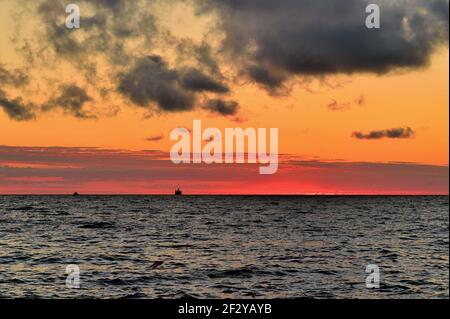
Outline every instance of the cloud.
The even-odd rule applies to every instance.
[[[216,113],[227,116],[229,115],[233,115],[237,114],[239,108],[239,104],[235,101],[228,101],[220,99],[212,99],[207,101],[204,107],[206,109],[210,111],[211,112]]]
[[[76,117],[84,119],[95,117],[84,110],[84,105],[88,102],[92,101],[92,98],[87,94],[85,90],[77,86],[72,84],[73,85],[61,86],[61,92],[59,96],[51,100],[41,107],[45,111],[56,108],[61,108],[65,112],[73,115]]]
[[[123,74],[119,76],[119,82],[118,91],[137,105],[144,107],[150,107],[154,104],[160,111],[187,111],[193,109],[197,98],[196,93],[203,92],[222,94],[229,92],[229,88],[219,81],[194,68],[188,68],[180,71],[174,68],[170,68],[167,62],[160,55],[152,55],[145,58],[139,59],[134,66]]]
[[[122,9],[127,1],[121,0],[96,0],[95,3],[95,4],[99,6],[103,6],[117,12],[118,11]]]
[[[140,59],[133,68],[122,75],[119,83],[118,91],[129,98],[134,103],[143,107],[148,107],[151,103],[155,103],[161,110],[168,111],[185,111],[193,109],[196,96],[188,92],[178,84],[178,73],[175,69],[170,69],[166,62],[159,56],[153,55]]]
[[[164,137],[164,135],[160,134],[162,135],[157,135],[148,137],[144,140],[151,142],[156,142],[162,140]]]
[[[18,70],[10,71],[5,68],[0,64],[0,85],[11,85],[15,87],[19,87],[24,85],[27,84],[29,79],[27,74],[22,70]]]
[[[399,128],[394,128],[385,130],[373,131],[370,132],[366,134],[361,132],[353,132],[352,135],[354,138],[361,139],[367,139],[367,140],[387,138],[394,139],[408,139],[414,137],[415,134],[413,130],[409,127],[403,127]]]
[[[0,146],[0,193],[70,194],[74,192],[95,194],[104,193],[127,194],[172,193],[174,185],[180,185],[187,193],[246,194],[308,194],[312,193],[345,194],[448,194],[449,176],[448,166],[424,165],[413,163],[377,163],[307,160],[291,155],[281,156],[279,173],[269,176],[258,175],[258,165],[244,164],[184,165],[180,167],[171,163],[168,153],[156,151],[134,151],[91,148],[51,147],[26,147]]]
[[[333,99],[327,106],[330,111],[340,111],[347,110],[351,109],[353,104],[357,105],[358,106],[363,106],[365,103],[365,98],[362,96],[358,97],[358,98],[351,102],[338,102],[337,100]]]
[[[76,63],[83,67],[87,59],[98,54],[105,56],[112,62],[120,64],[126,63],[132,54],[125,52],[123,45],[125,40],[139,41],[143,39],[148,47],[151,43],[151,35],[156,32],[156,18],[147,10],[141,10],[142,1],[104,0],[91,1],[81,0],[78,4],[82,10],[81,27],[77,32],[66,28],[64,19],[67,2],[58,0],[43,0],[38,4],[37,11],[43,21],[46,32],[43,37],[45,45],[50,44],[59,58],[63,58]],[[144,3],[150,3],[153,1],[144,1]],[[90,10],[90,15],[85,12]]]
[[[200,71],[195,69],[190,69],[185,71],[181,78],[181,83],[182,87],[188,90],[199,92],[205,91],[217,93],[227,93],[230,91],[227,86],[206,75]]]
[[[31,120],[35,118],[35,114],[33,110],[37,107],[33,103],[27,103],[23,102],[22,98],[18,97],[13,99],[9,99],[4,91],[0,89],[0,106],[9,117],[14,120],[20,121],[24,121]]]
[[[214,12],[219,16],[221,29],[225,35],[223,47],[242,68],[248,70],[248,76],[259,83],[271,87],[281,86],[284,81],[296,75],[308,75],[317,76],[341,73],[350,74],[360,72],[383,74],[399,68],[411,68],[425,66],[428,62],[431,55],[438,46],[448,44],[448,0],[377,1],[381,8],[381,29],[367,29],[364,23],[366,6],[374,1],[348,0],[343,4],[341,0],[306,1],[290,0],[247,0],[233,1],[205,0],[201,2],[201,12]]]
[[[12,98],[8,97],[8,93],[3,89],[9,86],[12,87],[19,88],[23,86],[28,83],[29,79],[27,75],[24,71],[20,70],[16,70],[10,71],[0,64],[0,106],[10,119],[18,121],[24,121],[31,120],[35,118],[35,110],[37,107],[32,103],[25,103],[21,97]]]
[[[343,103],[339,103],[335,100],[331,100],[333,101],[331,103],[327,105],[328,109],[332,111],[338,111],[350,109],[351,105],[351,104],[347,102]]]
[[[253,80],[269,89],[269,90],[273,90],[281,87],[284,81],[286,81],[287,77],[283,72],[277,72],[273,70],[269,70],[269,69],[262,66],[252,65],[247,68],[247,73],[249,77]]]
[[[82,12],[80,30],[70,30],[65,27],[65,0],[45,0],[30,2],[23,0],[16,7],[23,19],[17,19],[12,44],[27,64],[26,68],[9,71],[0,64],[0,84],[37,90],[45,80],[32,77],[37,74],[58,74],[58,84],[48,90],[47,100],[58,96],[60,86],[70,87],[72,79],[70,75],[73,71],[80,75],[79,85],[89,91],[92,104],[99,99],[116,98],[118,91],[128,104],[161,112],[181,112],[195,109],[199,98],[218,98],[210,95],[232,94],[236,81],[241,79],[257,83],[271,93],[288,93],[291,83],[301,83],[305,77],[316,77],[322,79],[325,75],[364,73],[385,74],[392,71],[426,66],[431,56],[439,47],[448,45],[448,0],[378,0],[381,10],[381,29],[367,29],[364,24],[366,6],[370,0],[347,0],[344,6],[340,0],[303,1],[293,0],[198,0],[172,0],[168,1],[140,0],[131,1],[117,0],[78,1]],[[178,37],[158,14],[179,3],[192,6],[196,19],[206,20],[201,37]],[[81,106],[69,101],[63,108],[69,113],[83,118],[86,114]],[[229,104],[222,113],[223,103],[215,103],[218,115],[233,112]],[[24,27],[26,18],[37,26],[31,31]]]
[[[176,47],[176,51],[182,62],[186,57],[194,57],[198,63],[212,74],[217,76],[221,76],[220,66],[215,56],[214,55],[215,51],[209,43],[202,41],[200,44],[196,43],[191,39],[179,39]]]

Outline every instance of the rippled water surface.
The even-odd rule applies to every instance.
[[[202,298],[276,298],[280,297],[349,298],[449,298],[449,215],[448,196],[436,197],[356,197],[198,196],[194,197],[148,196],[0,196],[0,297],[46,298],[50,297],[117,298],[171,298],[188,296]],[[81,289],[66,289],[66,267],[69,263],[78,265],[81,272]],[[381,288],[369,290],[365,286],[367,264],[376,264],[381,272]],[[155,268],[154,261],[164,262]]]

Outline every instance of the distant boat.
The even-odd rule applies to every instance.
[[[179,196],[182,195],[182,191],[178,188],[175,192],[175,195]]]
[[[79,194],[80,193],[76,192],[72,195],[75,196],[79,196]]]

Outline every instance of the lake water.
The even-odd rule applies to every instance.
[[[449,298],[449,207],[448,196],[399,197],[372,196],[78,196],[0,196],[0,297],[54,298],[174,298],[190,296],[202,298]],[[66,288],[66,267],[71,263],[80,268],[80,289]],[[377,265],[380,271],[380,288],[366,289],[366,265]]]

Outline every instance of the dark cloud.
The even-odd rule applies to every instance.
[[[217,93],[229,93],[229,88],[225,85],[217,81],[213,78],[195,69],[190,69],[185,71],[181,78],[181,84],[185,89],[197,92],[205,91]]]
[[[0,108],[7,114],[10,119],[18,121],[25,121],[34,119],[35,115],[36,105],[32,103],[27,103],[23,101],[21,97],[12,98],[8,96],[8,93],[3,89],[8,86],[12,87],[19,88],[27,84],[29,80],[28,75],[24,71],[20,70],[16,70],[10,71],[4,67],[0,63]]]
[[[403,127],[401,128],[394,128],[385,130],[373,131],[370,132],[366,134],[361,132],[353,132],[352,136],[355,138],[360,139],[367,139],[367,140],[387,138],[394,139],[408,139],[414,137],[414,130],[409,127]]]
[[[80,24],[81,28],[76,30],[65,28],[65,6],[70,2],[58,0],[44,0],[39,3],[37,10],[46,32],[42,37],[42,46],[34,51],[48,50],[48,46],[53,49],[58,59],[64,59],[74,64],[74,66],[83,71],[89,72],[89,61],[94,60],[100,56],[105,57],[111,62],[113,66],[126,64],[134,57],[133,53],[124,49],[129,42],[139,43],[140,49],[148,49],[152,44],[152,40],[157,32],[156,19],[148,10],[142,10],[141,5],[145,3],[152,3],[152,1],[99,0],[95,1],[80,0],[78,4],[82,12]]]
[[[285,74],[279,72],[271,71],[263,66],[253,65],[248,67],[247,72],[248,70],[248,76],[253,80],[262,85],[267,87],[268,89],[272,89],[281,87],[283,83],[287,78]]]
[[[20,70],[16,70],[10,71],[5,68],[0,64],[0,85],[11,85],[17,87],[24,86],[22,85],[27,84],[29,79],[27,74],[24,71]]]
[[[59,57],[68,57],[73,58],[83,53],[87,50],[80,41],[76,39],[76,34],[66,27],[63,19],[65,14],[65,4],[61,1],[51,1],[47,0],[39,3],[37,10],[38,13],[42,19],[45,30],[46,31],[42,43],[47,46],[49,44],[51,45]]]
[[[176,70],[170,69],[165,61],[159,56],[154,55],[139,60],[133,68],[120,77],[120,83],[118,88],[119,92],[128,97],[134,103],[143,107],[148,107],[151,103],[155,103],[161,110],[168,111],[184,111],[191,110],[194,106],[195,96],[184,89],[178,84],[178,74]]]
[[[214,55],[215,52],[211,46],[211,45],[204,41],[199,44],[194,42],[192,39],[180,39],[176,47],[176,51],[181,64],[188,58],[193,58],[204,68],[212,74],[218,76],[222,76],[220,69],[219,63]]]
[[[203,12],[215,11],[220,16],[220,27],[225,33],[223,47],[236,61],[240,61],[248,71],[250,78],[269,87],[280,86],[284,80],[280,75],[280,71],[292,75],[321,75],[341,73],[369,72],[381,74],[400,68],[420,67],[428,63],[430,56],[439,44],[448,44],[448,0],[381,1],[381,29],[366,29],[365,24],[365,7],[374,1],[356,0],[348,0],[344,3],[340,0],[313,1],[283,0],[279,1],[267,0],[202,0],[201,4]]]
[[[0,89],[0,106],[9,117],[10,118],[17,121],[23,121],[30,120],[35,118],[34,109],[36,108],[34,104],[30,103],[24,103],[20,97],[13,99],[9,99],[4,91]]]
[[[122,0],[97,0],[93,2],[96,4],[96,5],[105,7],[110,9],[114,11],[118,11],[124,8],[125,4],[126,1]]]
[[[85,90],[75,85],[69,85],[67,86],[63,86],[60,88],[61,92],[59,96],[53,99],[48,102],[42,107],[44,111],[56,108],[61,108],[65,112],[73,115],[79,118],[91,118],[95,116],[89,114],[84,108],[84,105],[88,102],[92,101],[92,98],[87,94]]]
[[[239,104],[235,101],[227,101],[220,99],[212,99],[207,101],[204,107],[206,109],[214,113],[215,113],[227,116],[230,115],[234,115],[238,112]]]
[[[440,46],[448,44],[448,0],[402,0],[394,1],[380,0],[381,14],[381,29],[366,29],[365,24],[365,8],[370,0],[347,0],[344,5],[340,0],[279,0],[169,0],[163,3],[188,3],[193,5],[198,16],[209,15],[219,19],[209,25],[202,39],[178,38],[153,14],[152,5],[161,5],[163,1],[149,0],[128,1],[124,0],[79,0],[82,11],[81,28],[77,30],[66,29],[65,22],[67,0],[43,0],[20,8],[22,12],[30,12],[30,16],[39,16],[39,26],[31,37],[27,34],[20,36],[23,24],[18,21],[13,41],[17,51],[28,61],[31,72],[9,71],[0,65],[0,84],[19,86],[28,84],[35,68],[48,67],[55,71],[69,63],[84,78],[82,84],[92,92],[96,89],[104,99],[116,90],[135,105],[157,110],[174,112],[192,110],[200,95],[232,93],[228,83],[234,83],[242,78],[259,84],[274,94],[289,92],[291,80],[302,81],[301,76],[315,76],[319,78],[329,74],[367,72],[381,74],[401,68],[412,68],[426,66],[432,53]],[[235,108],[228,103],[216,103],[210,108],[220,114],[232,113]],[[174,52],[177,61],[169,66],[165,57],[146,56],[155,52]],[[75,102],[69,102],[65,110],[81,117],[86,115]],[[64,86],[70,86],[65,79],[60,79]],[[60,94],[56,90],[48,96]]]
[[[208,68],[211,73],[219,75],[221,74],[219,65],[213,55],[213,51],[211,47],[208,43],[203,42],[201,45],[195,46],[195,48],[194,53],[197,59],[200,63]]]

